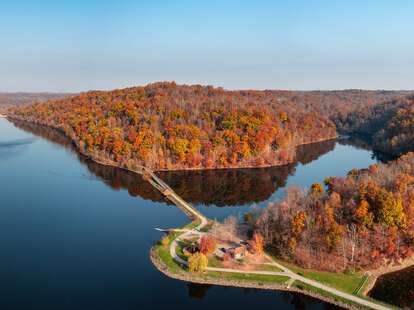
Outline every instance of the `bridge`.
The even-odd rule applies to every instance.
[[[186,214],[191,220],[199,219],[203,222],[207,223],[207,219],[197,210],[190,204],[183,199],[166,183],[156,175],[153,171],[148,168],[141,166],[137,172],[143,175],[143,179],[147,181],[163,195],[166,199],[170,201]]]

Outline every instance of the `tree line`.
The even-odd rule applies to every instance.
[[[60,129],[75,142],[80,151],[103,162],[111,162],[123,167],[133,169],[140,164],[155,170],[173,170],[203,168],[258,167],[280,165],[293,162],[295,158],[296,146],[335,137],[336,133],[335,125],[327,118],[306,110],[287,100],[282,100],[274,93],[263,91],[227,91],[220,88],[180,85],[173,83],[156,83],[141,87],[136,87],[111,91],[93,91],[62,99],[12,109],[11,114],[15,117]]]
[[[368,169],[351,170],[346,177],[327,177],[323,184],[313,184],[308,191],[293,187],[289,188],[284,199],[271,204],[263,210],[256,210],[245,217],[252,230],[259,231],[264,237],[267,246],[273,249],[277,255],[305,267],[333,271],[342,271],[377,267],[385,263],[396,261],[412,256],[414,244],[414,153],[409,153],[387,164],[373,164]]]

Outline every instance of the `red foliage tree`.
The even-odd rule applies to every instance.
[[[212,254],[216,249],[217,245],[217,241],[216,240],[213,236],[209,235],[203,235],[200,240],[200,252],[206,255]]]

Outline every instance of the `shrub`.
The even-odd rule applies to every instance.
[[[164,236],[161,240],[161,245],[165,247],[166,247],[168,246],[170,241],[168,235]]]

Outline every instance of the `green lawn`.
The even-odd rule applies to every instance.
[[[209,271],[202,274],[207,277],[227,279],[239,280],[260,282],[267,283],[283,283],[285,282],[290,278],[283,276],[254,275],[252,274],[230,273],[222,272],[213,272]],[[169,246],[157,245],[156,244],[155,249],[161,259],[171,271],[176,272],[187,271],[175,261],[173,259],[170,255],[169,250]],[[182,254],[182,250],[178,250],[180,246],[177,246],[177,254]],[[215,260],[209,259],[209,264]],[[220,260],[217,258],[216,259],[218,261]]]
[[[362,309],[372,309],[367,307],[366,307],[354,302],[335,295],[320,289],[307,284],[300,281],[295,281],[292,285],[292,287],[295,287],[301,290],[317,294],[331,299],[334,301],[342,302]]]
[[[284,283],[289,280],[289,277],[285,276],[278,276],[262,275],[250,274],[234,273],[220,272],[216,272],[208,271],[210,272],[206,272],[206,275],[210,277],[225,279],[230,279],[242,281],[251,281],[267,283],[280,283],[278,284]]]
[[[192,229],[196,227],[201,224],[200,220],[197,219],[192,222],[184,226],[183,229]]]
[[[296,273],[310,279],[312,279],[345,292],[352,294],[358,290],[365,280],[365,276],[359,273],[339,273],[319,271],[308,269],[302,268],[290,263],[282,261],[275,259],[276,261],[290,269]]]
[[[308,270],[295,266],[291,264],[283,263],[287,267],[298,273],[302,273],[307,277],[316,280],[320,282],[329,284],[333,287],[352,293],[360,287],[362,277],[356,275],[338,274],[326,272],[320,272]],[[215,272],[210,271],[200,274],[200,276],[241,281],[256,282],[260,284],[271,283],[275,283],[279,284],[286,283],[290,278],[286,276],[281,276],[261,275],[237,273]],[[295,281],[292,286],[304,291],[312,292],[332,299],[333,300],[340,301],[360,308],[364,308],[363,306],[343,298],[337,296],[299,281]],[[175,261],[174,261],[169,252],[169,245],[165,246],[156,244],[155,249],[161,259],[172,272],[178,273],[186,270]],[[360,296],[360,297],[373,302],[384,305],[393,309],[399,309],[364,296]],[[209,260],[209,266],[219,264],[219,259],[215,257],[211,257]],[[177,247],[177,254],[181,256],[185,257],[182,252],[182,242]],[[262,265],[262,267],[269,268],[273,271],[280,271],[277,267],[266,265]],[[170,236],[170,242],[176,237]]]
[[[267,271],[276,272],[282,272],[282,270],[276,266],[264,264],[260,264],[255,266],[255,270]]]
[[[328,285],[336,288],[348,293],[353,294],[357,288],[359,288],[362,282],[364,281],[365,277],[361,275],[355,274],[332,273],[328,272],[311,271],[306,270],[302,275],[306,277]]]
[[[169,241],[168,245],[164,246],[162,244],[158,244],[154,246],[154,247],[160,258],[167,266],[171,271],[176,272],[182,271],[184,270],[171,256],[169,252],[169,247],[172,241],[176,239],[176,238],[183,233],[180,232],[170,232],[167,236]],[[178,255],[184,259],[187,259],[184,255],[182,251],[182,246],[179,241],[176,251]],[[197,220],[190,223],[182,228],[191,229],[199,225],[199,221]]]
[[[352,274],[325,272],[313,270],[305,269],[292,264],[273,258],[278,262],[295,272],[307,278],[312,279],[351,294],[356,294],[365,283],[366,277],[357,273]],[[240,281],[254,281],[260,284],[269,283],[276,283],[281,284],[288,281],[290,277],[284,276],[261,275],[238,273],[216,272],[209,271],[199,275],[206,277],[225,279],[230,279]],[[164,246],[160,244],[155,245],[154,248],[159,257],[172,272],[178,273],[187,270],[171,258],[168,245],[182,233],[177,232],[173,232],[168,235],[169,244]],[[296,280],[292,285],[300,290],[311,292],[361,308],[365,308],[358,304]],[[214,267],[223,267],[219,258],[212,256],[209,259],[209,266]],[[265,270],[278,272],[281,271],[278,267],[269,265],[258,265],[257,270]],[[397,307],[391,306],[365,296],[359,296],[359,297],[378,304],[384,305],[392,309],[398,309]],[[178,255],[184,259],[187,259],[183,253],[183,248],[184,242],[179,242],[176,250]],[[197,226],[198,222],[192,222],[184,227],[190,229]]]
[[[330,298],[330,299],[354,306],[358,308],[365,309],[371,309],[371,308],[361,305],[360,304],[341,297],[335,295],[320,289],[307,284],[296,280],[292,285],[292,287],[295,287],[301,290],[313,293]],[[385,306],[391,309],[398,309],[400,308],[384,303],[380,302],[376,300],[366,297],[362,296],[357,296],[359,297],[377,304]]]
[[[213,254],[208,257],[208,266],[210,267],[221,268],[223,267],[221,259],[216,256]]]
[[[161,245],[157,245],[155,246],[156,254],[157,252],[160,258],[166,265],[171,271],[175,272],[179,272],[183,270],[183,269],[171,256],[169,252],[169,247],[165,247]]]
[[[281,272],[282,270],[275,266],[263,264],[254,264],[256,265],[252,265],[252,266],[254,270],[263,271]],[[223,263],[221,259],[214,255],[210,255],[209,257],[208,255],[208,266],[211,267],[220,268],[224,268]],[[243,267],[243,262],[234,262],[234,266],[232,267],[227,267],[230,268],[235,269],[239,269]]]

